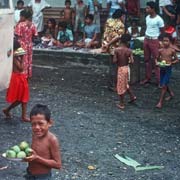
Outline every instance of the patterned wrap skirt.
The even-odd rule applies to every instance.
[[[129,88],[129,83],[128,85],[129,77],[129,66],[121,66],[123,67],[118,67],[117,80],[117,91],[118,95],[123,95]]]

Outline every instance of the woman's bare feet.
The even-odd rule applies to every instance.
[[[131,97],[129,101],[128,102],[128,103],[132,103],[136,101],[137,97],[136,99],[136,96],[132,96],[134,97]]]
[[[120,109],[124,109],[125,107],[125,105],[123,104],[117,104],[117,107]]]
[[[162,103],[160,102],[156,105],[156,109],[157,108],[161,109],[162,107]]]
[[[2,111],[6,117],[7,118],[12,118],[12,117],[8,110],[7,109],[3,109]]]
[[[30,122],[30,119],[26,117],[22,117],[21,121],[22,120],[24,122]]]
[[[166,101],[170,101],[174,96],[174,93],[172,93],[167,97],[165,99]]]

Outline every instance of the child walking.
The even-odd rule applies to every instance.
[[[29,91],[28,82],[25,74],[24,73],[23,56],[26,52],[22,49],[18,41],[15,40],[14,43],[14,51],[13,66],[13,70],[10,82],[9,89],[8,87],[6,98],[7,102],[12,103],[7,108],[3,109],[3,113],[5,114],[6,118],[11,118],[11,116],[10,111],[14,108],[20,104],[22,105],[22,113],[21,117],[22,121],[26,122],[30,121],[29,120],[26,115],[27,105],[28,100],[29,102]]]
[[[31,147],[33,151],[32,152],[31,156],[30,156],[24,159],[28,162],[27,174],[25,176],[26,180],[39,180],[41,179],[46,180],[50,180],[51,178],[51,169],[53,168],[60,169],[61,167],[61,158],[60,151],[59,142],[57,138],[54,134],[49,131],[49,129],[52,125],[51,115],[50,111],[46,105],[36,104],[32,109],[30,113],[30,117],[32,128],[32,143]]]
[[[136,96],[134,95],[128,82],[129,76],[129,63],[133,63],[134,61],[133,57],[132,52],[129,48],[129,44],[131,39],[131,36],[128,34],[123,34],[121,38],[121,45],[120,47],[115,49],[114,54],[113,61],[115,64],[116,62],[118,66],[117,81],[117,92],[120,97],[120,104],[116,105],[119,107],[117,108],[123,109],[125,108],[124,97],[126,92],[129,94],[130,98],[129,104],[135,101],[136,100]]]
[[[170,93],[169,94],[169,95],[166,99],[167,101],[173,98],[174,94],[170,87],[169,88],[169,83],[172,71],[172,65],[178,62],[178,60],[175,49],[172,48],[171,45],[172,38],[171,35],[167,34],[164,34],[162,44],[163,42],[163,46],[159,51],[159,58],[160,62],[162,62],[165,64],[161,67],[160,65],[160,86],[162,87],[161,92],[160,98],[159,101],[156,106],[158,108],[162,108],[163,102],[166,92]],[[158,65],[158,61],[156,58],[156,65]]]

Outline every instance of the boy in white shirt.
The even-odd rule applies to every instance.
[[[20,18],[20,13],[24,8],[24,1],[22,0],[18,0],[17,3],[17,7],[14,12],[15,25],[19,22]]]

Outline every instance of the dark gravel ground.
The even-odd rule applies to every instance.
[[[175,92],[175,98],[168,103],[165,103],[162,110],[158,110],[154,108],[159,96],[160,90],[153,84],[143,87],[137,84],[132,86],[138,99],[135,104],[127,104],[126,108],[123,112],[116,107],[118,100],[117,94],[107,90],[107,80],[108,78],[107,67],[103,66],[84,66],[80,64],[73,65],[69,63],[65,64],[55,64],[51,61],[48,65],[42,61],[38,61],[36,65],[40,63],[47,66],[33,66],[33,77],[30,82],[31,98],[28,107],[28,113],[35,103],[43,103],[48,105],[52,112],[52,117],[56,123],[51,129],[59,138],[61,146],[63,168],[61,171],[53,170],[53,180],[71,180],[75,179],[80,180],[180,180],[180,117],[179,113],[180,107],[180,68],[176,64],[171,82]],[[29,123],[23,123],[19,120],[21,108],[13,109],[14,119],[7,121],[0,112],[0,142],[1,146],[0,151],[2,154],[7,148],[24,140],[31,142],[31,128]],[[1,166],[9,165],[6,170],[0,170],[0,180],[22,180],[27,165],[23,162],[10,162],[0,157]],[[127,155],[144,165],[163,165],[165,169],[159,170],[152,170],[139,172],[135,172],[134,169],[123,164],[113,157],[116,154],[123,154]],[[0,92],[0,108],[2,109],[7,105],[5,101],[5,91]],[[88,165],[96,166],[96,170],[89,170]]]

